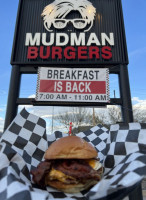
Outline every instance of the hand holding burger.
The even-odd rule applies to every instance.
[[[33,176],[33,181],[37,184],[41,186],[51,186],[61,191],[68,193],[76,193],[86,189],[94,185],[99,182],[102,176],[103,170],[102,166],[97,158],[97,152],[92,145],[81,138],[77,136],[68,136],[60,139],[52,143],[46,151],[44,156],[45,160],[38,165],[36,169],[31,172]]]

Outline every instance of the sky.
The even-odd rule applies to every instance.
[[[146,0],[122,0],[125,27],[127,44],[129,60],[128,70],[129,72],[129,78],[131,91],[132,103],[135,104],[140,104],[138,103],[146,104],[146,83],[145,85],[146,77],[146,64],[145,60],[146,56],[146,10],[145,12],[146,6]],[[15,26],[18,4],[18,0],[7,0],[1,2],[0,11],[0,25],[1,29],[0,34],[0,91],[0,131],[2,131],[5,117],[7,102],[8,92],[12,65],[11,67],[10,62]],[[20,97],[30,97],[35,94],[37,75],[26,75],[22,77],[21,90]],[[113,97],[113,90],[117,91],[116,92],[116,97],[119,97],[118,82],[117,77],[111,75],[110,80],[110,85],[111,91],[110,96]],[[45,108],[38,110],[41,117],[47,113],[51,116],[53,112],[57,112],[58,108],[55,107],[54,110],[50,107],[47,112]],[[18,109],[20,110],[23,108],[21,107]],[[61,108],[59,112],[62,112]]]

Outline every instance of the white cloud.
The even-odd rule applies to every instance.
[[[0,132],[3,132],[4,124],[4,119],[0,117]]]
[[[134,97],[132,98],[133,106],[146,106],[146,100],[144,100],[146,99],[142,100],[138,97]]]
[[[52,117],[51,113],[50,115],[43,115],[40,117],[45,118],[51,118]]]
[[[52,115],[56,116],[57,115],[60,113],[63,113],[68,111],[70,109],[66,107],[46,106],[41,106],[25,105],[20,105],[19,108],[19,112],[24,108],[29,112],[40,117],[45,118],[52,118]],[[35,98],[35,94],[31,94],[33,95],[28,96],[28,98]]]
[[[0,117],[0,132],[3,132],[4,124],[4,118],[2,117]],[[3,112],[4,110],[0,108],[0,112]],[[2,116],[2,115],[1,114],[1,116]]]
[[[33,105],[19,105],[19,112],[24,108],[28,109],[33,108]]]
[[[57,126],[54,124],[53,129],[51,125],[49,126],[48,124],[46,127],[46,133],[49,135],[55,132],[56,131],[60,131],[64,133],[68,133],[68,129],[66,128],[64,127],[66,126],[59,124],[61,125]]]
[[[139,97],[134,97],[133,96],[132,101],[137,101],[138,102],[139,101]]]
[[[35,107],[31,106],[33,107],[29,108],[29,110],[31,113],[36,115],[40,117],[50,117],[48,118],[52,117],[53,112],[53,108],[50,106],[51,107],[47,106],[33,106]]]
[[[133,108],[133,112],[134,120],[138,122],[145,123],[146,123],[146,100],[142,100],[138,98],[140,97],[136,97],[132,98],[133,103],[134,101]]]
[[[27,97],[29,98],[35,98],[36,96],[37,95],[33,94],[29,96]]]
[[[29,112],[40,117],[45,118],[52,118],[52,115],[56,116],[60,114],[61,113],[70,112],[70,109],[72,108],[66,107],[60,107],[56,106],[58,107],[54,106],[55,107],[51,106],[34,106],[30,105],[22,106],[23,105],[19,106],[19,112],[24,108]]]

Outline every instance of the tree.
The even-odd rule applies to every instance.
[[[108,106],[108,113],[110,121],[111,124],[115,124],[115,123],[123,121],[122,120],[122,115],[121,110],[119,106]]]
[[[110,124],[114,124],[122,121],[121,112],[121,110],[119,106],[108,106],[108,108],[95,110],[95,108],[89,111],[87,108],[81,107],[73,107],[70,111],[63,114],[61,113],[56,117],[54,118],[57,120],[68,130],[69,130],[69,123],[72,122],[73,124],[73,128],[76,128],[78,132],[81,126],[94,126],[100,124],[108,128]]]
[[[146,107],[142,105],[137,105],[133,106],[133,112],[134,120],[135,122],[146,123]]]
[[[89,119],[89,123],[93,126],[94,126],[98,124],[103,124],[104,113],[100,113],[96,112],[93,110],[93,115],[91,112],[88,117]]]
[[[83,123],[88,123],[89,119],[88,121],[89,117],[89,113],[86,108],[82,107],[73,107],[70,111],[63,114],[62,113],[58,113],[60,114],[54,118],[59,121],[62,124],[68,129],[69,127],[69,123],[72,122],[74,127],[78,127],[79,126]]]

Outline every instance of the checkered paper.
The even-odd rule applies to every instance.
[[[95,186],[91,190],[88,195],[90,195],[89,199],[98,199],[109,195],[122,189],[127,188],[141,181],[146,174],[146,124],[134,123],[127,124],[121,124],[111,125],[110,132],[109,136],[107,140],[104,162],[105,171],[103,179]],[[102,189],[100,188],[104,188],[104,192]]]
[[[107,196],[121,188],[130,186],[141,180],[146,173],[146,157],[145,155],[146,147],[145,143],[146,139],[146,124],[132,123],[126,126],[122,125],[112,125],[109,132],[106,128],[101,125],[96,126],[85,132],[78,133],[77,136],[83,138],[94,146],[98,150],[99,154],[98,154],[101,161],[105,167],[105,173],[103,179],[95,186],[91,190],[75,194],[69,194],[60,192],[48,186],[44,191],[31,182],[30,170],[34,169],[43,158],[44,152],[51,143],[60,138],[66,136],[59,131],[57,131],[51,135],[46,135],[46,125],[44,120],[36,116],[28,113],[24,108],[16,117],[4,133],[0,140],[0,199],[5,200],[14,200],[21,199],[34,200],[38,199],[42,200],[53,199],[65,199],[70,200],[76,199],[80,200],[89,199],[96,199]]]

